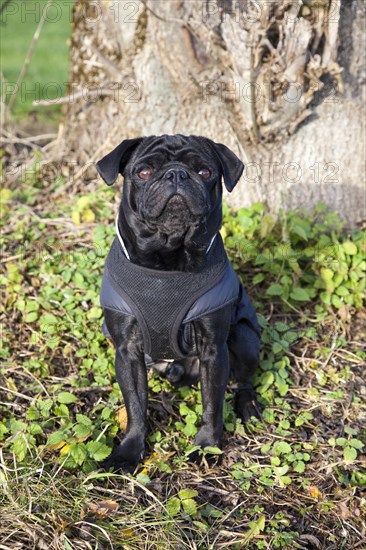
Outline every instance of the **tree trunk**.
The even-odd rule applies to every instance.
[[[176,133],[205,135],[232,148],[247,164],[242,180],[228,200],[231,205],[242,206],[259,201],[266,201],[272,210],[310,208],[321,201],[327,204],[352,225],[365,216],[365,122],[364,97],[365,87],[363,30],[366,17],[362,3],[334,0],[277,1],[251,0],[133,0],[75,0],[71,55],[71,99],[66,108],[63,152],[81,164],[96,160],[125,138],[151,134]]]

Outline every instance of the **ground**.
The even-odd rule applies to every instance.
[[[88,194],[82,186],[63,194],[67,179],[35,164],[22,179],[3,187],[2,246],[3,251],[1,283],[4,297],[2,366],[1,371],[0,435],[2,446],[0,469],[2,525],[0,539],[3,548],[254,548],[352,549],[365,547],[365,408],[363,276],[365,266],[364,234],[361,230],[345,231],[335,216],[320,206],[316,214],[288,213],[276,221],[261,204],[235,212],[225,207],[224,240],[231,258],[256,305],[263,328],[261,366],[256,377],[256,389],[263,416],[244,427],[233,414],[231,386],[226,394],[224,451],[218,464],[210,467],[204,460],[199,467],[188,461],[201,413],[199,389],[175,388],[150,373],[149,452],[133,477],[103,473],[98,467],[111,450],[114,438],[126,427],[126,414],[114,375],[112,345],[103,337],[98,295],[105,256],[113,235],[113,220],[118,198],[114,189],[104,188],[101,181],[89,184]]]

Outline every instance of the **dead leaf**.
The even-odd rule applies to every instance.
[[[344,304],[343,304],[339,307],[338,312],[338,314],[340,318],[344,321],[349,321],[351,317],[349,310],[349,307]]]
[[[49,445],[48,444],[47,449],[52,450],[57,450],[65,446],[66,445],[66,441],[63,440],[59,442],[52,445]]]
[[[121,533],[123,538],[126,539],[130,539],[134,537],[135,535],[134,530],[131,528],[127,527],[127,528],[122,529]]]
[[[304,534],[300,536],[300,541],[308,542],[314,546],[315,547],[320,549],[322,546],[321,542],[315,536],[311,535]]]
[[[91,431],[82,437],[77,437],[73,438],[73,442],[80,443],[78,442],[83,442],[88,439],[93,432]]]
[[[125,406],[123,406],[117,413],[115,418],[119,425],[122,431],[126,431],[127,427],[128,418],[127,414],[127,410]]]
[[[309,485],[308,487],[307,485],[307,489],[310,494],[313,498],[319,499],[321,497],[321,493],[318,488],[319,487]]]
[[[109,515],[117,511],[118,507],[119,507],[118,503],[110,499],[106,499],[97,503],[87,503],[85,507],[85,513],[92,514],[97,516],[102,517]]]
[[[70,445],[66,443],[66,444],[63,445],[60,451],[60,456],[64,456],[65,455],[69,452],[70,446]]]
[[[347,506],[344,502],[340,502],[336,504],[339,510],[341,517],[346,520],[350,516],[350,512]]]

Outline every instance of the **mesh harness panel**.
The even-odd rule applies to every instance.
[[[127,259],[117,238],[113,242],[106,261],[104,277],[114,290],[128,305],[132,313],[137,319],[143,334],[145,353],[154,359],[161,359],[182,358],[188,355],[187,350],[182,349],[178,341],[178,332],[186,314],[197,299],[215,286],[225,275],[230,265],[223,246],[221,236],[218,234],[206,257],[206,261],[201,271],[193,272],[162,271],[147,268],[134,264]],[[102,288],[101,303],[102,307],[108,307],[108,300],[102,297],[106,295],[107,290]]]

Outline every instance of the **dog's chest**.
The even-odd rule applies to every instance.
[[[141,267],[129,261],[123,252],[118,239],[114,240],[108,256],[101,290],[101,305],[106,308],[117,310],[136,317],[143,334],[145,353],[155,360],[166,359],[178,359],[188,356],[191,350],[185,348],[179,336],[179,330],[187,318],[187,312],[201,304],[206,311],[220,307],[221,295],[227,301],[226,293],[216,293],[215,289],[229,286],[232,300],[238,295],[232,280],[225,283],[225,277],[230,267],[220,238],[207,256],[207,261],[202,269],[197,273],[161,271]]]

